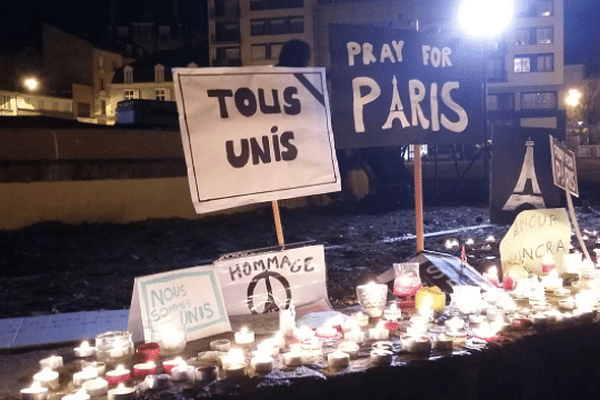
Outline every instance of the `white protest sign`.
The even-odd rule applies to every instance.
[[[128,325],[128,330],[132,332],[134,341],[153,341],[152,336],[153,330],[157,327],[162,327],[166,321],[184,327],[188,341],[202,338],[231,330],[218,280],[213,265],[188,268],[135,278],[134,287]]]
[[[550,134],[550,144],[552,164],[553,180],[554,184],[577,197],[579,196],[577,176],[576,159],[574,152],[570,150],[553,137]]]
[[[554,209],[541,209],[527,210],[520,212],[501,242],[500,249],[503,270],[507,271],[511,265],[523,263],[524,267],[529,271],[538,274],[542,274],[542,259],[546,253],[550,253],[554,259],[556,268],[559,273],[565,272],[563,255],[568,253],[571,235],[571,227],[566,210],[562,208]]]
[[[282,250],[265,252],[244,257],[219,260],[214,263],[222,286],[222,290],[228,315],[233,316],[269,313],[287,309],[292,302],[297,311],[302,312],[302,306],[309,306],[313,307],[315,303],[328,304],[326,281],[326,269],[323,245],[316,245]]]
[[[342,190],[334,145],[324,68],[288,68],[264,66],[259,67],[201,68],[173,68],[175,90],[192,199],[197,213],[203,213],[255,203],[331,192]]]

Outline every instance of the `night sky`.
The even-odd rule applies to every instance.
[[[62,0],[58,1],[38,0],[17,0],[3,3],[0,15],[0,51],[13,50],[21,48],[23,42],[30,42],[36,38],[32,36],[32,27],[42,18],[51,23],[61,25],[65,23],[71,26],[74,33],[83,33],[87,31],[102,31],[108,25],[110,0],[96,0],[92,3],[79,0]],[[596,51],[600,46],[600,0],[565,0],[565,60],[566,64],[583,63],[588,56],[592,53],[592,60],[600,61],[600,52]],[[206,25],[204,8],[198,4],[206,4],[206,0],[180,0],[180,13],[186,20],[186,24],[194,29],[203,29]],[[154,0],[121,0],[130,4],[138,2],[141,8]]]

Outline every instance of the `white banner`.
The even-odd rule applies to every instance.
[[[331,127],[328,97],[324,68],[289,68],[265,66],[261,67],[199,68],[173,68],[175,91],[192,198],[197,214],[261,202],[319,194],[342,190]]]
[[[128,330],[132,332],[134,341],[154,341],[153,334],[157,328],[164,328],[167,324],[171,328],[184,329],[188,341],[202,338],[231,330],[218,279],[213,266],[209,265],[176,270],[152,275],[135,278],[133,293],[128,324]]]
[[[228,315],[233,316],[256,314],[265,314],[271,312],[277,312],[288,307],[293,302],[295,308],[299,311],[305,306],[312,305],[317,302],[328,305],[326,282],[326,269],[323,245],[318,245],[275,251],[271,251],[243,257],[215,261],[216,270],[220,281]]]

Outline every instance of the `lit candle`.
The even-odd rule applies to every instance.
[[[386,329],[383,322],[379,322],[375,327],[369,329],[369,337],[370,339],[379,340],[387,340],[389,337],[389,330]]]
[[[172,369],[177,366],[185,362],[184,361],[181,357],[176,357],[175,359],[167,360],[162,363],[162,368],[164,373],[169,374],[171,374]]]
[[[366,284],[357,286],[356,291],[359,303],[367,315],[370,317],[378,318],[382,316],[387,299],[388,288],[386,284],[377,284],[374,282],[370,282]]]
[[[84,368],[88,367],[93,368],[97,371],[97,376],[104,376],[106,372],[106,365],[108,365],[104,362],[98,361],[86,362],[88,361],[84,361],[82,362],[83,368]]]
[[[184,360],[180,364],[172,368],[171,373],[171,379],[174,381],[179,381],[194,380],[194,367],[187,364]]]
[[[90,400],[90,395],[82,388],[80,388],[74,393],[66,395],[62,397],[62,400]]]
[[[291,336],[296,328],[295,323],[295,310],[292,303],[288,309],[281,309],[279,312],[279,331],[283,333],[284,336]]]
[[[364,313],[360,311],[359,312],[353,313],[351,314],[351,318],[355,320],[358,323],[359,327],[364,327],[368,326],[369,322],[369,316]]]
[[[157,341],[161,349],[161,353],[165,355],[173,355],[181,353],[185,348],[187,341],[185,328],[181,327],[168,326],[161,330]]]
[[[160,374],[158,375],[148,375],[144,378],[143,382],[143,386],[147,389],[152,390],[156,390],[165,389],[169,387],[171,380],[170,375],[166,374]]]
[[[464,320],[456,316],[449,319],[444,323],[447,331],[454,332],[462,331],[465,325],[465,321]]]
[[[150,361],[155,361],[159,358],[160,354],[160,345],[156,342],[149,342],[141,344],[136,351],[138,363],[144,363]]]
[[[222,365],[226,376],[231,378],[244,376],[246,372],[246,366],[245,358],[244,354],[242,350],[237,348],[233,348],[228,351],[226,355],[222,357]]]
[[[314,337],[309,339],[304,340],[301,345],[303,352],[303,363],[311,363],[320,360],[323,354],[322,350],[323,342],[318,338]]]
[[[195,372],[195,380],[199,382],[210,382],[215,381],[218,377],[218,365],[206,365],[202,366],[196,367]]]
[[[126,382],[130,380],[131,376],[130,370],[125,368],[123,365],[117,365],[116,369],[106,372],[106,379],[110,385],[115,385]]]
[[[542,273],[545,274],[549,273],[551,270],[555,268],[555,262],[554,258],[551,253],[546,253],[542,258],[541,264],[542,268]]]
[[[59,373],[53,370],[49,367],[44,367],[41,371],[37,373],[33,376],[33,380],[39,382],[41,386],[46,387],[50,389],[57,389],[59,386]]]
[[[152,361],[148,361],[150,362],[134,364],[133,367],[133,374],[136,379],[142,379],[144,378],[148,375],[152,375],[156,374],[157,368],[156,364]]]
[[[119,385],[115,388],[108,390],[107,396],[107,400],[134,400],[134,388],[126,387],[123,383],[119,383]]]
[[[401,337],[401,343],[403,347],[407,352],[412,353],[418,354],[429,353],[432,347],[432,344],[430,340],[427,336],[413,336],[405,335]]]
[[[552,269],[547,276],[542,277],[542,284],[544,285],[544,289],[547,291],[553,292],[563,287],[563,279],[559,277],[556,269]]]
[[[86,381],[97,378],[98,374],[97,370],[93,366],[89,365],[84,367],[81,371],[75,372],[73,375],[73,386],[80,387]]]
[[[243,326],[238,332],[235,332],[235,343],[241,345],[248,345],[253,343],[255,339],[255,335],[253,331],[249,330],[247,327]]]
[[[352,341],[358,343],[363,343],[366,339],[366,333],[363,331],[359,329],[355,329],[344,333],[344,338],[349,341]]]
[[[349,366],[350,355],[338,349],[333,352],[327,355],[328,365],[332,368],[345,368]]]
[[[211,341],[209,345],[211,350],[217,351],[220,352],[225,352],[229,351],[231,347],[231,343],[230,340],[226,339],[218,339]]]
[[[55,370],[63,366],[63,357],[61,356],[53,355],[49,357],[39,361],[40,367],[42,369],[46,368],[50,368],[51,370]]]
[[[300,328],[296,329],[294,333],[294,337],[300,342],[302,342],[307,339],[313,338],[315,335],[315,331],[314,331],[309,327],[303,324]]]
[[[130,347],[129,343],[124,340],[119,339],[114,341],[112,347],[108,349],[107,353],[109,358],[113,359],[117,359],[122,358],[128,356],[130,351]]]
[[[335,338],[338,334],[338,333],[337,329],[331,326],[321,326],[316,329],[316,336],[323,338]]]
[[[74,352],[76,357],[82,358],[89,357],[93,356],[95,352],[95,348],[91,346],[90,345],[88,341],[83,341],[80,345],[79,347],[74,348]]]
[[[339,343],[338,348],[341,351],[345,353],[349,354],[350,358],[353,359],[357,357],[359,349],[359,345],[356,342],[347,340]]]
[[[20,400],[46,400],[48,393],[48,388],[41,385],[39,381],[34,381],[30,387],[26,388],[20,390]]]
[[[82,388],[92,397],[98,397],[102,396],[106,394],[108,390],[108,383],[105,379],[101,378],[95,378],[95,379],[87,381],[83,383]]]
[[[302,365],[302,352],[301,347],[298,343],[294,345],[290,346],[290,351],[283,354],[284,364],[289,367],[294,367]]]
[[[393,355],[392,351],[383,349],[372,349],[370,353],[370,362],[377,365],[386,365],[390,363],[392,359]]]

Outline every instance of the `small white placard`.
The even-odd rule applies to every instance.
[[[529,271],[537,274],[542,274],[542,259],[546,253],[550,253],[554,258],[556,270],[560,273],[565,272],[563,255],[569,252],[569,247],[571,235],[571,225],[566,210],[562,208],[544,209],[527,210],[520,212],[501,242],[500,247],[500,253],[504,272],[509,269],[510,264],[519,264],[523,262],[524,267]]]
[[[309,305],[314,309],[315,303],[320,303],[319,309],[324,310],[330,309],[328,301],[326,283],[326,269],[323,245],[316,245],[296,248],[265,252],[243,257],[219,260],[214,263],[221,283],[228,315],[233,316],[269,313],[287,309],[292,302],[297,311],[301,312],[304,307]]]
[[[128,324],[128,330],[132,332],[134,341],[151,340],[153,329],[159,326],[168,320],[174,321],[185,328],[187,340],[194,340],[217,334],[231,330],[217,275],[212,265],[182,269],[141,277],[135,279],[131,306]]]

